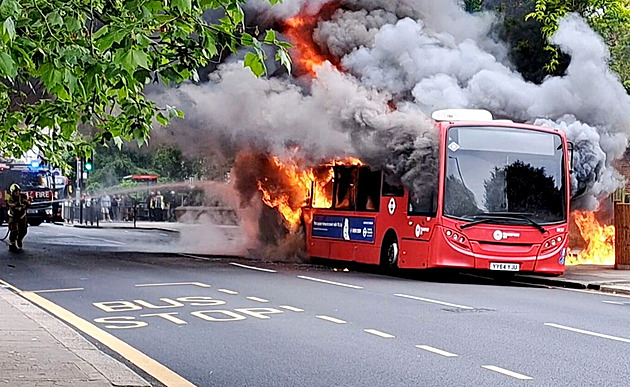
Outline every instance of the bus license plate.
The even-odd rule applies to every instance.
[[[516,263],[490,263],[490,270],[505,271],[519,271],[519,267],[520,265]]]

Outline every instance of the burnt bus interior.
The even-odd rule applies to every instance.
[[[373,212],[378,212],[380,208],[381,197],[404,197],[405,191],[402,184],[398,178],[388,173],[384,173],[380,170],[374,170],[367,166],[353,166],[339,165],[335,167],[325,166],[315,173],[324,175],[326,170],[333,169],[333,178],[321,189],[314,191],[312,199],[312,207],[340,211]],[[408,212],[411,215],[418,215],[435,216],[437,208],[437,183],[420,195],[409,194]],[[316,196],[324,194],[325,198],[320,198]]]

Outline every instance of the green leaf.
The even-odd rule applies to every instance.
[[[275,59],[281,63],[287,70],[290,74],[292,70],[292,64],[290,56],[287,50],[280,47],[276,53]]]
[[[264,39],[264,42],[268,44],[274,44],[276,41],[276,34],[274,30],[268,30]]]
[[[169,119],[160,112],[156,115],[156,119],[160,125],[165,126],[165,127],[168,126],[169,120]]]
[[[191,0],[173,0],[172,3],[173,6],[179,9],[181,13],[189,13],[192,9],[192,4]]]
[[[266,68],[263,61],[261,60],[260,56],[253,53],[249,52],[245,55],[244,62],[245,67],[249,67],[253,73],[257,76],[263,76],[266,72]]]
[[[17,67],[14,61],[10,55],[5,52],[0,52],[0,71],[6,76],[10,78],[14,78],[17,74]]]
[[[137,70],[138,66],[149,70],[148,59],[148,55],[142,51],[136,50],[129,50],[120,57],[121,65],[129,74],[132,74]]]
[[[206,29],[203,34],[204,38],[203,43],[204,47],[208,52],[208,56],[212,57],[216,56],[218,54],[217,43],[217,39],[214,33],[207,29]]]
[[[63,19],[60,14],[56,11],[50,13],[46,16],[46,20],[50,25],[54,27],[57,26],[63,26]]]
[[[120,43],[127,34],[126,30],[118,29],[107,30],[104,36],[100,36],[96,44],[96,45],[101,51],[105,51],[109,49],[115,43]],[[104,28],[103,26],[99,32]],[[98,35],[98,31],[96,35],[94,36]]]
[[[12,41],[14,40],[16,31],[15,30],[15,26],[12,18],[8,17],[4,22],[2,26],[2,31],[3,37],[5,37],[8,39],[4,41]]]
[[[3,0],[0,4],[0,14],[2,17],[17,16],[20,12],[22,8],[17,0]]]

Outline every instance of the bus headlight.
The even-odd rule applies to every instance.
[[[457,246],[465,248],[470,250],[470,246],[468,242],[467,237],[454,231],[450,229],[444,229],[444,234],[446,238],[448,241],[453,243]]]
[[[564,243],[565,236],[563,235],[558,235],[544,241],[542,244],[541,253],[550,251],[558,247],[563,245]]]

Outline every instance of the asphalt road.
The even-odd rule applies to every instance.
[[[177,234],[143,230],[98,230],[47,225],[30,228],[25,251],[19,255],[0,252],[0,279],[24,291],[30,291],[60,306],[137,349],[198,386],[521,386],[627,386],[630,379],[630,299],[614,295],[518,285],[504,285],[482,278],[447,272],[414,272],[388,276],[360,266],[343,271],[346,265],[283,264],[230,258],[213,258],[142,252],[145,245],[170,251],[177,242]]]

